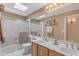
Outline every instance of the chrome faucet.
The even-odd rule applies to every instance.
[[[74,49],[74,44],[68,45],[70,44],[66,44],[67,49],[69,46],[73,49]]]
[[[71,48],[74,49],[74,45],[72,43]]]
[[[67,49],[69,45],[67,43],[66,45]]]
[[[43,37],[43,40],[47,42],[48,42],[48,39],[45,37]]]

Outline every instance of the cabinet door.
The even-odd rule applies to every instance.
[[[32,44],[32,56],[37,56],[37,44],[33,43]]]
[[[64,56],[64,55],[59,53],[52,50],[49,50],[49,56]]]
[[[48,49],[42,46],[38,45],[38,56],[48,56]]]

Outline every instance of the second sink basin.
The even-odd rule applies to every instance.
[[[75,56],[79,55],[79,51],[75,51],[74,49],[63,47],[61,47],[60,50],[62,50],[62,51],[71,55]]]

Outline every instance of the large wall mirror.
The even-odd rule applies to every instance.
[[[79,14],[75,14],[75,15],[66,16],[64,20],[64,28],[65,32],[64,37],[66,41],[70,41],[75,43],[79,43]]]
[[[56,38],[55,37],[55,30],[57,26],[58,23],[57,22],[55,19],[50,20],[46,21],[45,25],[46,37]]]

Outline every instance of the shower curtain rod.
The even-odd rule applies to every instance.
[[[1,20],[5,20],[3,19],[9,20],[7,19],[16,21],[19,20],[23,20],[21,19],[10,17],[1,17]]]
[[[12,17],[10,17],[0,16],[1,19],[13,19],[11,20],[15,19],[15,21],[20,20],[27,22],[28,21],[23,20],[25,19],[20,19]]]
[[[19,18],[7,17],[0,17],[2,19],[17,19]]]
[[[24,21],[25,20],[20,19],[11,17],[1,17],[1,19],[10,19],[15,21],[20,20],[21,20],[25,22],[29,22],[28,21]]]

